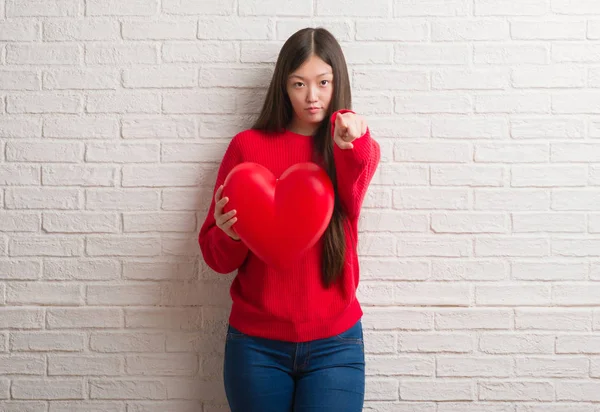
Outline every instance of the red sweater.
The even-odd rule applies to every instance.
[[[339,281],[327,289],[321,283],[321,271],[322,241],[318,241],[295,265],[284,271],[278,271],[268,266],[251,252],[242,241],[235,241],[216,226],[214,218],[214,196],[207,216],[200,230],[199,243],[205,261],[214,271],[225,274],[238,270],[229,291],[233,302],[229,322],[233,327],[249,335],[292,342],[301,342],[330,337],[343,332],[359,320],[363,313],[356,296],[356,291],[359,281],[359,268],[357,252],[357,237],[359,213],[366,191],[380,160],[380,147],[367,130],[364,135],[353,141],[354,148],[342,150],[334,142],[334,158],[337,175],[338,193],[349,222],[346,226],[346,257],[343,272]],[[251,129],[237,134],[229,144],[218,172],[215,190],[221,185],[232,168],[242,162],[254,162],[263,165],[278,177],[288,168],[296,163],[312,161],[313,145],[311,136],[306,136],[287,131],[280,133],[268,133]],[[349,111],[343,110],[333,114],[331,121],[333,127],[337,113]]]

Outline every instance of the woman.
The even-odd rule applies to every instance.
[[[228,146],[218,173],[214,198],[199,234],[199,242],[206,264],[219,273],[238,272],[231,286],[232,306],[225,346],[224,379],[226,394],[232,412],[361,411],[364,403],[365,363],[361,318],[363,313],[356,297],[359,275],[357,252],[358,219],[363,199],[380,159],[380,147],[371,137],[364,118],[351,111],[351,92],[346,63],[340,45],[326,29],[305,28],[293,34],[282,46],[261,113],[252,128],[236,135]],[[222,213],[228,198],[221,198],[224,180],[232,168],[242,162],[254,162],[265,166],[277,177],[293,164],[312,161],[325,168],[334,186],[335,202],[332,219],[321,239],[287,270],[271,268],[252,253],[235,232],[236,210]]]

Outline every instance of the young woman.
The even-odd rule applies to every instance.
[[[362,411],[365,382],[365,361],[361,318],[363,313],[356,297],[359,275],[357,252],[357,229],[360,210],[366,191],[380,160],[380,147],[371,137],[364,118],[351,110],[351,92],[347,68],[341,47],[332,34],[324,29],[307,28],[294,33],[282,46],[261,113],[252,128],[236,135],[228,146],[218,173],[214,198],[199,234],[199,244],[206,263],[218,273],[237,272],[231,287],[232,306],[225,346],[224,379],[226,394],[232,412],[273,412]],[[223,182],[233,167],[242,162],[254,162],[265,166],[277,177],[292,165],[309,161],[321,165],[330,177],[335,190],[335,204],[332,218],[322,238],[287,270],[271,268],[253,254],[235,232],[236,210],[222,213],[228,198],[222,198]]]

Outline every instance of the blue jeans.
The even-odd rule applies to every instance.
[[[363,409],[365,382],[365,361],[362,324],[360,319],[355,325],[345,332],[330,338],[315,340],[309,342],[295,343],[251,337],[229,326],[225,346],[224,373],[225,392],[232,412],[359,412]]]

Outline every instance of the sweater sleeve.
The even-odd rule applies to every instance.
[[[248,248],[243,241],[237,241],[233,239],[216,226],[216,222],[214,218],[215,202],[215,194],[217,189],[225,180],[230,171],[238,164],[242,162],[242,157],[238,141],[235,137],[228,146],[219,169],[215,186],[213,190],[213,195],[207,216],[200,230],[198,240],[203,257],[208,266],[218,273],[226,274],[232,272],[240,267],[244,261],[248,253]]]
[[[365,134],[354,140],[352,149],[341,149],[337,144],[333,143],[333,152],[336,171],[337,189],[341,202],[346,212],[350,218],[357,218],[369,184],[375,172],[380,160],[380,146],[375,140],[371,138],[368,127]],[[331,120],[331,131],[333,139],[335,129],[335,121],[338,113],[354,112],[350,110],[340,110],[333,113]]]

